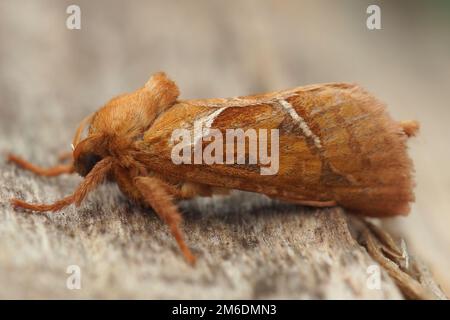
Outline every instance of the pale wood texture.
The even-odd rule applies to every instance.
[[[113,96],[139,87],[155,71],[164,70],[179,84],[182,98],[226,97],[288,88],[318,82],[341,81],[357,82],[385,101],[393,116],[400,120],[413,118],[421,121],[422,130],[418,138],[410,144],[417,171],[417,202],[410,217],[388,220],[391,233],[405,238],[408,249],[426,262],[438,283],[449,293],[450,287],[449,187],[448,114],[449,91],[444,89],[450,80],[449,43],[445,39],[446,21],[408,1],[409,10],[383,2],[383,31],[369,32],[365,27],[367,2],[295,1],[132,1],[77,1],[82,10],[82,30],[70,31],[65,28],[65,10],[70,1],[7,1],[0,1],[0,154],[13,151],[38,164],[49,165],[54,163],[59,152],[70,149],[70,141],[78,122]],[[31,215],[13,211],[7,200],[14,195],[29,201],[49,202],[70,193],[80,181],[79,177],[38,178],[0,161],[0,298],[292,298],[403,298],[398,287],[383,270],[381,290],[369,290],[367,267],[375,263],[359,239],[364,230],[340,209],[317,210],[272,202],[257,195],[238,193],[226,198],[216,198],[182,203],[187,241],[199,258],[195,270],[185,263],[167,229],[151,211],[133,206],[111,185],[100,187],[78,211],[71,207],[60,213]],[[73,264],[80,265],[82,272],[82,290],[66,289],[66,267]],[[425,271],[423,282],[432,281]]]

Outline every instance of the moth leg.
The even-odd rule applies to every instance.
[[[8,161],[15,164],[24,169],[32,172],[36,174],[36,175],[50,177],[57,176],[66,173],[73,173],[75,172],[73,164],[62,164],[51,167],[45,168],[35,165],[19,157],[12,154],[10,154],[6,157]]]
[[[316,201],[310,200],[312,201],[306,200],[295,200],[294,203],[306,206],[317,207],[332,207],[337,205],[336,201]]]
[[[31,204],[15,198],[11,199],[12,205],[16,208],[21,208],[34,211],[42,212],[49,211],[53,212],[58,211],[74,203],[78,207],[86,196],[105,180],[106,177],[112,166],[112,160],[108,157],[98,162],[91,171],[87,174],[85,178],[78,187],[73,194],[51,204]]]
[[[182,219],[180,214],[173,202],[172,195],[168,190],[165,183],[159,179],[154,177],[136,177],[135,182],[136,186],[141,193],[144,199],[154,210],[159,217],[169,226],[170,230],[185,258],[190,264],[195,264],[195,257],[190,250],[184,241],[179,225]]]
[[[185,182],[181,185],[180,190],[181,198],[185,199],[189,199],[193,198],[197,196],[206,197],[208,197],[212,196],[212,188],[209,186],[201,184],[189,182]]]
[[[226,188],[213,186],[202,184],[191,182],[184,182],[177,188],[174,193],[178,198],[183,199],[191,199],[195,197],[210,197],[214,195],[229,195],[231,190]]]

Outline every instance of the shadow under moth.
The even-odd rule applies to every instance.
[[[85,177],[74,193],[51,204],[31,204],[18,199],[11,200],[14,207],[35,211],[58,211],[71,204],[80,205],[87,195],[105,180],[115,181],[126,196],[139,203],[150,206],[169,227],[187,261],[194,264],[195,258],[186,244],[180,229],[181,216],[175,204],[177,200],[226,193],[233,189],[255,192],[277,199],[309,206],[341,206],[351,212],[369,216],[383,217],[408,214],[410,202],[414,201],[412,171],[412,163],[407,153],[406,139],[417,132],[418,123],[414,121],[395,122],[387,113],[382,103],[357,85],[344,83],[317,84],[264,94],[224,99],[180,100],[178,87],[162,72],[152,76],[145,85],[134,92],[118,96],[81,122],[75,134],[72,146],[71,162],[48,168],[38,167],[14,155],[8,155],[10,161],[39,175],[50,176],[75,172]],[[255,148],[244,143],[252,137],[245,137],[230,146],[230,141],[226,141],[220,148],[216,147],[212,155],[216,160],[222,152],[228,158],[212,163],[195,160],[213,142],[208,132],[225,132],[230,129],[241,129],[244,133],[251,129],[260,134],[264,130],[277,133],[279,166],[274,174],[261,174],[268,165],[257,161],[235,161],[239,149],[248,158],[261,144]],[[195,161],[175,162],[173,156],[176,143],[173,134],[177,128],[194,132],[183,146],[189,153],[182,156]],[[201,122],[200,134],[195,126]],[[87,136],[83,137],[87,127]]]

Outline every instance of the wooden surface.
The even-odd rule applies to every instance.
[[[422,125],[421,135],[410,144],[417,175],[417,202],[410,217],[392,219],[383,222],[395,236],[404,238],[409,251],[424,261],[445,292],[450,293],[449,191],[450,187],[448,129],[450,92],[445,89],[450,80],[449,44],[446,40],[444,14],[410,4],[407,10],[382,2],[383,30],[372,32],[365,28],[367,2],[361,1],[332,2],[328,1],[132,1],[78,1],[82,11],[82,30],[72,31],[65,29],[65,10],[71,1],[6,1],[0,3],[0,154],[13,151],[38,164],[52,165],[60,151],[68,150],[73,133],[80,120],[115,95],[140,87],[154,71],[164,70],[177,81],[183,98],[224,97],[281,89],[317,82],[346,81],[359,83],[386,102],[392,115],[398,119],[418,119]],[[402,298],[402,294],[389,276],[383,270],[381,290],[369,290],[367,267],[375,263],[354,235],[347,215],[340,209],[317,210],[272,202],[258,195],[236,193],[230,197],[198,200],[182,204],[187,241],[199,258],[198,266],[194,269],[185,264],[165,226],[148,210],[132,206],[113,185],[106,185],[97,190],[80,209],[69,208],[60,213],[35,215],[13,211],[7,200],[14,195],[29,201],[49,202],[70,193],[81,180],[74,175],[51,179],[39,178],[0,161],[0,294],[1,298],[284,298]],[[66,267],[79,264],[82,272],[82,290],[67,290]]]

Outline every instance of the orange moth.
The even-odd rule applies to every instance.
[[[18,199],[12,199],[13,207],[36,211],[58,211],[71,204],[79,206],[86,196],[105,180],[115,181],[123,193],[132,200],[152,207],[157,215],[168,225],[186,259],[194,264],[195,258],[184,241],[179,226],[182,217],[173,201],[225,193],[233,189],[257,192],[273,198],[309,206],[321,207],[339,205],[352,212],[370,216],[383,217],[407,214],[414,199],[411,161],[407,153],[406,139],[416,133],[419,125],[414,121],[397,122],[391,119],[382,103],[357,85],[344,83],[333,83],[313,85],[264,94],[226,99],[180,100],[178,86],[163,73],[157,73],[142,87],[134,92],[118,96],[81,122],[73,141],[73,162],[49,168],[41,168],[13,155],[9,155],[9,160],[39,175],[54,176],[65,173],[79,173],[84,179],[74,193],[51,204],[30,204]],[[267,154],[278,150],[277,168],[267,175],[268,162],[257,161],[265,145]],[[233,136],[221,145],[217,143],[222,132],[224,137],[232,128],[244,133],[244,140]],[[182,145],[178,144],[185,133],[190,133]],[[217,162],[206,161],[205,152]],[[256,147],[249,144],[256,134]],[[88,127],[87,136],[83,138],[84,127]],[[275,141],[276,148],[267,141]],[[236,159],[240,150],[242,159]],[[216,143],[212,151],[211,143]]]

